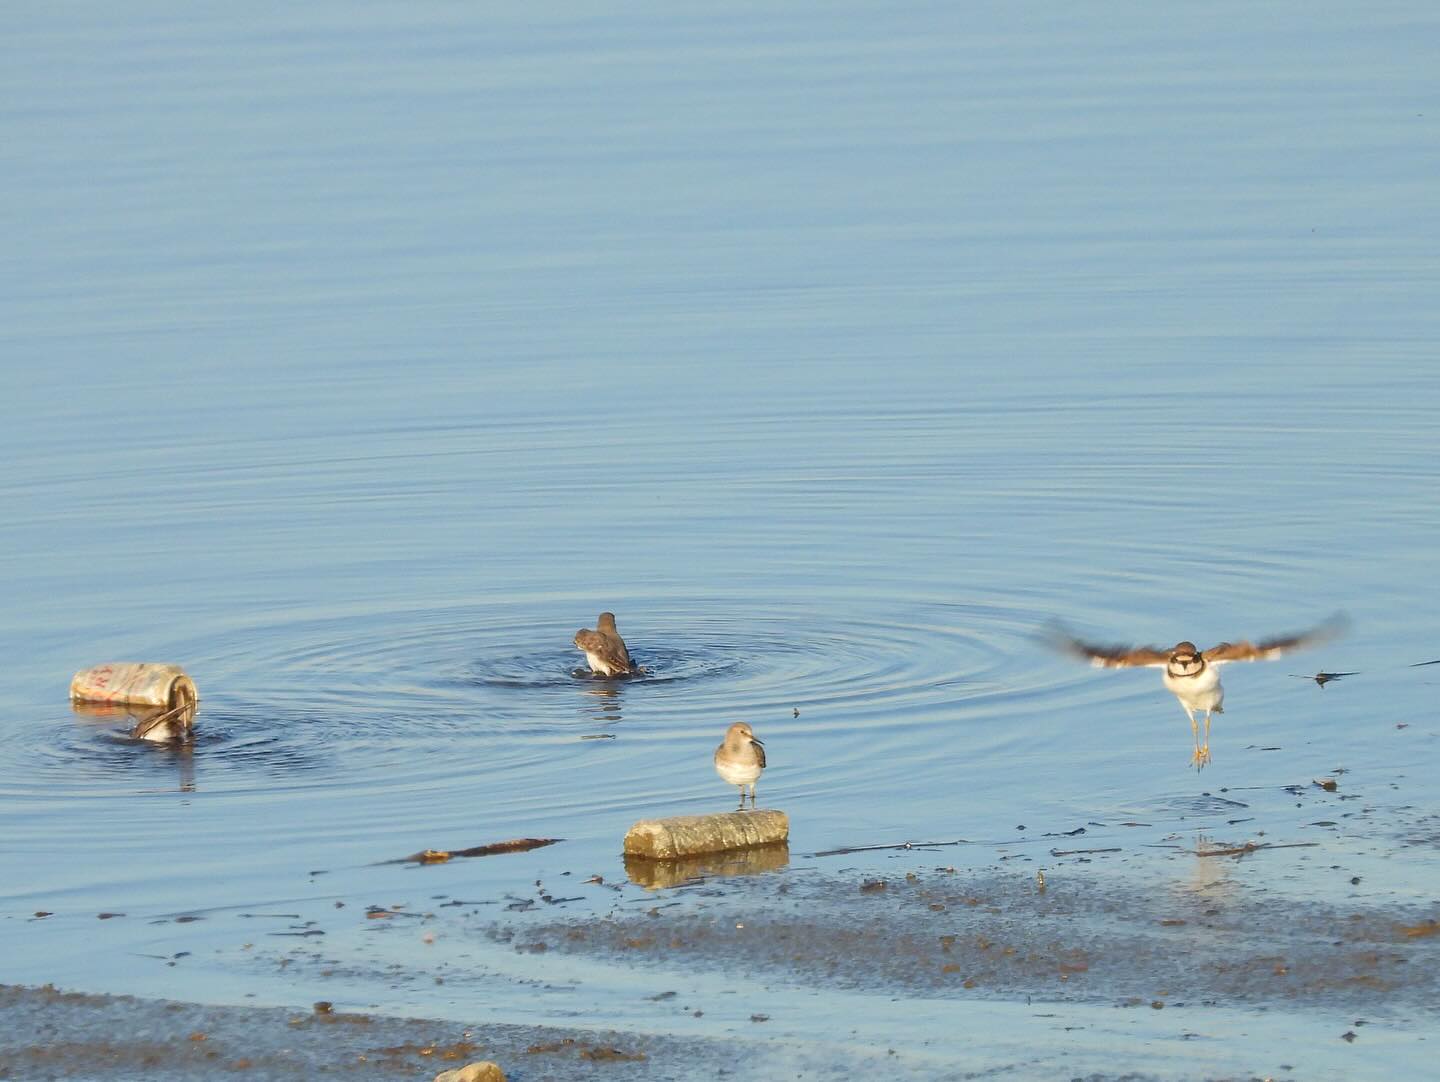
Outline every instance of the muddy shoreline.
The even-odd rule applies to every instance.
[[[9,985],[0,989],[0,1079],[177,1079],[213,1074],[283,1082],[315,1076],[427,1079],[468,1057],[496,1059],[514,1079],[710,1079],[732,1072],[758,1079],[797,1077],[1175,1079],[1420,1077],[1428,1071],[1440,997],[1440,903],[1426,892],[1437,857],[1434,814],[1395,788],[1342,773],[1343,786],[1295,783],[1177,797],[1157,806],[1098,810],[1078,821],[1017,824],[1008,837],[904,844],[857,838],[853,847],[810,850],[773,846],[687,861],[597,860],[580,848],[556,844],[469,861],[378,863],[309,872],[303,889],[282,900],[187,911],[13,911],[0,917],[14,932]]]
[[[124,996],[95,995],[32,987],[0,986],[0,1078],[22,1080],[103,1078],[114,1082],[223,1076],[277,1082],[323,1076],[363,1079],[428,1079],[443,1070],[484,1058],[505,1062],[512,1078],[560,1080],[588,1076],[588,1068],[602,1068],[606,1079],[682,1077],[665,1073],[665,1061],[690,1062],[706,1053],[702,1042],[682,1042],[610,1032],[491,1024],[467,1026],[452,1022],[333,1011],[323,1005],[306,1010],[210,1006]]]
[[[991,997],[1158,1007],[1166,1004],[1287,1009],[1311,1007],[1397,1015],[1431,1011],[1440,997],[1440,927],[1435,906],[1284,901],[1228,883],[1221,864],[1211,880],[1145,889],[1096,869],[1053,868],[1045,878],[1022,872],[974,877],[943,866],[880,875],[763,877],[721,894],[695,886],[692,905],[657,905],[642,913],[618,911],[598,920],[559,920],[525,926],[496,924],[488,935],[520,952],[589,956],[639,968],[703,967],[845,989],[933,997]]]
[[[436,908],[421,918],[426,939],[482,952],[464,974],[411,957],[404,964],[357,957],[325,973],[337,989],[391,972],[433,985],[450,1002],[439,1019],[343,1008],[215,1006],[17,986],[0,986],[0,1079],[161,1080],[212,1074],[283,1082],[316,1076],[423,1079],[470,1059],[494,1058],[516,1079],[692,1079],[718,1076],[961,1078],[1003,1069],[1029,1076],[1122,1079],[1362,1077],[1377,1048],[1396,1064],[1422,1065],[1440,991],[1440,930],[1434,906],[1357,897],[1352,901],[1287,899],[1233,872],[1256,856],[1201,859],[1175,852],[1144,857],[1150,880],[1090,856],[1053,861],[1044,877],[1024,865],[971,872],[935,862],[936,853],[912,850],[855,868],[791,865],[735,876],[702,876],[665,889],[611,885],[609,911],[519,907],[501,919],[492,908]],[[254,961],[284,970],[298,996],[310,958],[339,952],[302,944]],[[565,1017],[566,1024],[517,1025],[519,1007],[505,1007],[506,982]],[[370,943],[410,941],[419,925],[374,920]],[[1292,850],[1264,855],[1295,867],[1313,856]],[[867,1022],[836,1032],[832,1014]]]

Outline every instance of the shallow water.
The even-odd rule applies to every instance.
[[[413,885],[492,900],[564,871],[622,879],[618,840],[637,817],[729,807],[708,757],[729,721],[750,720],[770,752],[760,798],[791,813],[793,854],[920,839],[1010,842],[1030,831],[1211,828],[1244,832],[1215,794],[1265,791],[1261,824],[1292,842],[1323,817],[1332,860],[1364,865],[1365,904],[1433,904],[1440,890],[1433,837],[1434,685],[1434,554],[1440,527],[1440,386],[1433,11],[1396,4],[1355,16],[1339,5],[1254,19],[1250,8],[1056,15],[1002,7],[713,12],[638,5],[603,18],[579,9],[499,17],[456,6],[394,13],[312,5],[265,20],[155,5],[127,16],[21,13],[0,43],[0,349],[9,376],[0,554],[9,572],[0,638],[10,671],[0,703],[0,930],[7,980],[225,1002],[295,993],[234,963],[234,922],[141,922],[333,900],[420,903]],[[1211,769],[1193,772],[1185,718],[1153,672],[1094,672],[1045,652],[1035,634],[1052,617],[1104,641],[1209,642],[1299,629],[1340,609],[1354,621],[1348,638],[1300,658],[1228,668]],[[204,696],[193,748],[141,747],[67,708],[73,670],[123,658],[183,663]],[[578,678],[570,636],[609,608],[648,675],[622,683]],[[564,837],[564,846],[434,870],[373,866],[421,849],[469,846],[516,836]],[[1282,789],[1335,772],[1369,810],[1362,823],[1291,805]],[[1287,897],[1352,897],[1304,868],[1265,886]],[[360,974],[350,998],[428,1013]],[[193,961],[146,971],[133,957],[183,951]],[[1323,689],[1292,674],[1359,670]],[[504,1009],[545,1013],[542,994]]]

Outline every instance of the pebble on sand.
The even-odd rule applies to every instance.
[[[435,1076],[434,1082],[506,1082],[506,1076],[498,1064],[490,1061],[482,1061],[469,1064],[463,1067],[442,1072]]]

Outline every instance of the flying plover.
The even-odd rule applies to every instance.
[[[1201,652],[1191,641],[1181,641],[1168,650],[1145,647],[1108,647],[1081,641],[1059,625],[1052,626],[1049,636],[1052,642],[1066,653],[1088,660],[1096,667],[1164,667],[1163,683],[1178,699],[1192,726],[1194,749],[1191,762],[1198,770],[1211,761],[1209,742],[1211,714],[1223,712],[1224,693],[1217,666],[1234,661],[1267,660],[1332,639],[1344,629],[1345,619],[1338,615],[1315,628],[1305,632],[1269,638],[1260,642],[1222,643]],[[1196,716],[1200,710],[1205,713],[1205,736],[1201,742]]]
[[[727,729],[723,743],[718,746],[714,754],[714,762],[717,773],[726,783],[740,786],[740,810],[745,806],[746,784],[749,786],[751,807],[755,807],[755,783],[766,765],[766,756],[762,742],[754,737],[750,724],[743,722],[736,722]]]
[[[584,652],[591,671],[595,674],[608,677],[628,675],[638,671],[631,658],[624,642],[617,630],[614,615],[609,612],[602,612],[597,619],[596,630],[582,629],[575,634],[573,641],[575,646]]]

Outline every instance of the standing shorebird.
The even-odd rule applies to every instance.
[[[1080,640],[1058,625],[1051,629],[1050,638],[1064,652],[1088,660],[1096,667],[1164,667],[1163,683],[1177,698],[1191,723],[1194,749],[1191,761],[1198,771],[1210,762],[1209,738],[1212,713],[1223,713],[1224,692],[1217,667],[1228,662],[1266,660],[1332,639],[1344,629],[1345,620],[1338,615],[1306,632],[1269,638],[1256,644],[1243,640],[1237,643],[1223,642],[1204,651],[1199,651],[1191,641],[1181,641],[1168,651],[1149,647],[1114,647],[1100,646]],[[1196,714],[1202,710],[1205,715],[1204,741],[1200,738]]]
[[[740,786],[740,810],[745,806],[746,784],[749,786],[751,807],[755,807],[755,783],[766,765],[766,758],[763,743],[754,736],[751,726],[747,723],[737,722],[727,728],[724,740],[714,752],[715,768],[720,778],[729,784]]]
[[[576,647],[584,652],[591,671],[596,674],[607,677],[629,675],[638,671],[629,654],[626,645],[616,629],[615,616],[609,612],[602,612],[597,619],[596,630],[582,629],[575,634],[573,641]]]

